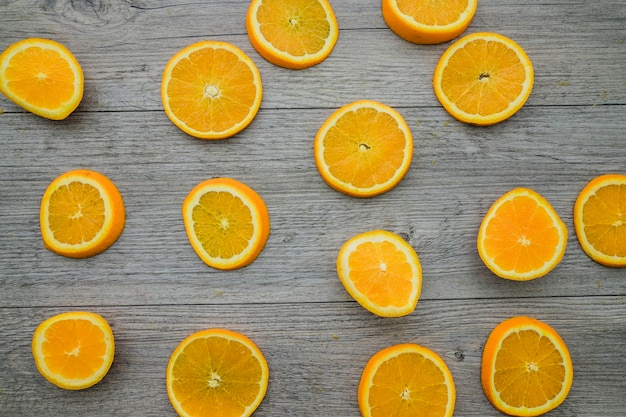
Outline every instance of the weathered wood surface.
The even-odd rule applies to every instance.
[[[320,65],[298,72],[267,64],[249,45],[244,24],[247,0],[178,3],[174,1],[0,1],[0,50],[27,36],[51,37],[70,47],[85,71],[85,96],[77,111],[63,122],[52,122],[24,112],[0,96],[0,299],[0,416],[99,416],[104,415],[175,416],[165,394],[164,371],[170,353],[182,338],[205,327],[222,326],[247,333],[261,348],[270,362],[270,388],[256,416],[359,416],[355,390],[364,364],[375,351],[397,342],[418,342],[441,354],[452,370],[458,393],[456,416],[498,416],[482,394],[479,377],[481,348],[489,332],[500,320],[518,314],[532,315],[553,325],[569,345],[575,366],[575,381],[567,401],[550,416],[622,416],[626,407],[626,270],[607,269],[586,258],[573,235],[572,210],[577,193],[592,177],[605,172],[626,172],[626,7],[622,0],[539,2],[483,0],[468,32],[495,31],[515,39],[530,55],[536,71],[535,87],[526,106],[509,121],[487,128],[468,127],[452,119],[435,100],[431,85],[432,71],[447,45],[417,46],[401,40],[385,27],[378,0],[332,1],[342,31],[332,55]],[[159,93],[161,73],[170,55],[201,38],[232,42],[254,58],[263,78],[264,98],[259,114],[250,127],[231,139],[215,142],[192,139],[173,126],[162,111]],[[375,99],[397,108],[410,125],[416,143],[412,166],[402,183],[388,194],[365,200],[350,198],[327,188],[316,171],[311,143],[319,126],[335,108],[361,98]],[[475,248],[476,233],[484,212],[499,195],[518,185],[534,188],[549,200],[567,224],[570,235],[563,262],[545,278],[524,284],[497,279],[482,265]],[[212,176],[230,176],[246,182],[263,196],[271,214],[272,232],[265,250],[251,266],[232,272],[214,271],[201,262],[187,242],[181,216],[182,199],[195,184]],[[86,260],[69,260],[44,250],[39,233],[38,206],[47,184],[65,170],[88,167],[106,174],[117,184],[126,202],[127,226],[119,241],[104,253]],[[400,319],[377,319],[351,300],[337,279],[334,264],[339,246],[355,233],[380,227],[402,234],[418,252],[424,271],[423,293],[415,313]],[[112,325],[117,343],[115,364],[100,385],[79,393],[58,390],[38,375],[29,350],[35,325],[54,313],[82,308],[103,314]]]

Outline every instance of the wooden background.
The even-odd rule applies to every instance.
[[[453,120],[437,102],[430,83],[437,60],[448,45],[420,46],[403,41],[385,26],[379,0],[332,0],[340,28],[339,40],[330,57],[315,68],[297,71],[276,67],[263,60],[251,47],[244,27],[248,1],[100,0],[0,0],[0,50],[25,37],[48,37],[67,45],[81,63],[85,76],[84,99],[76,111],[66,121],[54,122],[26,113],[3,96],[0,101],[0,416],[175,416],[165,391],[165,369],[170,353],[188,334],[208,327],[224,327],[245,333],[263,350],[270,367],[269,391],[255,416],[359,416],[355,392],[365,363],[377,350],[400,342],[417,342],[439,353],[450,367],[457,389],[456,416],[499,416],[482,393],[479,377],[483,344],[492,328],[505,318],[524,313],[549,323],[561,334],[571,350],[576,375],[569,397],[551,416],[623,416],[626,407],[626,271],[594,264],[580,249],[573,230],[572,211],[577,194],[590,179],[604,172],[626,172],[626,7],[624,0],[481,0],[468,32],[495,31],[518,41],[533,61],[537,79],[527,104],[509,121],[482,129]],[[239,135],[222,141],[202,141],[186,135],[168,121],[160,102],[160,80],[166,61],[181,48],[203,39],[229,41],[244,50],[259,65],[264,87],[263,104],[254,122]],[[324,120],[337,108],[358,99],[375,99],[396,108],[407,120],[415,139],[414,159],[407,175],[393,191],[371,199],[354,199],[329,189],[316,171],[312,149],[313,138]],[[474,243],[481,219],[494,200],[517,185],[533,188],[549,200],[569,227],[568,245],[562,263],[546,277],[530,282],[511,282],[494,277],[481,262]],[[214,176],[229,176],[249,184],[265,199],[271,216],[271,236],[261,256],[250,266],[231,272],[215,271],[200,261],[187,241],[181,215],[182,200],[197,183]],[[44,250],[39,231],[39,203],[47,184],[63,172],[81,167],[99,171],[115,181],[125,200],[128,224],[116,244],[95,258],[70,260]],[[340,246],[354,234],[379,227],[403,235],[417,251],[424,269],[422,295],[413,315],[385,320],[368,313],[349,297],[337,277],[334,263]],[[61,390],[46,382],[37,372],[29,349],[34,328],[47,317],[69,310],[90,310],[101,314],[110,322],[117,342],[114,365],[101,383],[80,393]]]

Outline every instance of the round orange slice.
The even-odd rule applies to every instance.
[[[28,111],[45,118],[56,120],[64,119],[77,108],[82,99],[83,93],[84,76],[80,65],[72,53],[63,45],[53,40],[37,38],[29,38],[17,42],[9,46],[0,56],[0,91],[16,104]]]
[[[530,317],[518,316],[503,321],[494,328],[488,338],[483,351],[481,377],[483,389],[487,398],[497,410],[512,416],[539,416],[559,406],[567,397],[573,381],[573,366],[568,348],[558,333],[551,327],[545,323]]]
[[[626,267],[626,175],[620,174],[605,174],[595,178],[582,189],[577,198],[574,209],[574,226],[580,246],[589,257],[600,264],[611,267]]]
[[[360,100],[344,106],[337,110],[326,120],[317,133],[314,143],[314,153],[316,165],[321,176],[331,188],[354,197],[372,197],[389,191],[400,182],[410,167],[413,154],[413,141],[411,132],[403,117],[391,107],[371,100]]]
[[[442,55],[436,67],[433,82],[436,97],[449,114],[461,122],[477,125],[491,125],[507,119],[516,113],[526,102],[532,90],[534,79],[534,73],[532,63],[523,49],[514,41],[499,34],[482,32],[467,35],[453,43]]]
[[[83,258],[99,254],[111,246],[120,237],[125,225],[125,209],[121,194],[113,183],[105,176],[97,172],[84,169],[79,169],[64,173],[54,180],[48,187],[43,196],[40,209],[40,225],[43,241],[46,248],[60,255],[75,258]]]
[[[247,32],[251,43],[260,55],[272,64],[291,69],[304,69],[320,63],[330,55],[337,41],[339,32],[336,18],[329,2],[325,0],[252,0],[248,9],[246,21]]]
[[[37,369],[47,380],[58,387],[70,390],[78,390],[90,387],[99,382],[108,373],[114,358],[114,339],[112,331],[106,320],[100,315],[89,312],[67,312],[50,317],[40,324],[34,332],[32,343],[32,351]]]
[[[215,41],[201,41],[188,46],[177,53],[167,63],[162,78],[161,93],[164,110],[171,121],[184,132],[195,137],[205,139],[222,139],[235,135],[247,127],[257,115],[262,99],[262,84],[260,74],[255,64],[243,51],[230,43]]]

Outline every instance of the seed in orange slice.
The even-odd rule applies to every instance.
[[[564,254],[568,235],[567,228],[549,202],[535,191],[527,188],[516,188],[506,193],[494,202],[483,219],[479,229],[477,242],[478,252],[485,265],[496,275],[509,280],[526,281],[544,276],[557,266]]]
[[[567,397],[573,381],[573,366],[568,348],[558,333],[551,327],[545,323],[530,317],[518,316],[506,320],[497,325],[490,334],[485,345],[482,358],[481,380],[485,394],[494,407],[504,413],[515,416],[539,416],[559,406]]]
[[[201,41],[188,46],[175,54],[166,65],[162,78],[161,93],[164,110],[171,121],[184,132],[195,137],[205,139],[223,139],[237,134],[250,124],[258,112],[262,99],[262,84],[260,74],[254,62],[240,49],[229,43],[217,41]]]
[[[268,365],[261,351],[249,338],[242,334],[227,329],[208,329],[194,333],[183,340],[171,355],[166,371],[166,386],[170,401],[177,413],[182,417],[197,417],[218,415],[222,417],[248,417],[258,408],[266,393],[269,376]]]
[[[43,196],[40,211],[40,224],[43,241],[46,248],[61,255],[74,258],[83,258],[99,254],[111,246],[120,237],[125,225],[125,209],[121,194],[116,187],[106,176],[94,171],[83,169],[79,169],[64,173],[54,180],[48,187]]]
[[[389,191],[400,182],[410,167],[413,154],[413,141],[411,131],[402,116],[394,109],[386,105],[370,100],[360,100],[342,107],[334,112],[324,123],[317,133],[314,143],[314,156],[319,173],[326,183],[333,189],[354,197],[372,197]]]
[[[464,32],[472,21],[477,8],[477,0],[451,0],[444,1],[422,0],[382,0],[382,13],[385,21],[392,31],[405,40],[418,44],[436,44],[450,41]]]
[[[337,259],[337,271],[340,280],[349,294],[363,307],[374,314],[384,317],[397,317],[407,315],[414,311],[420,295],[422,282],[422,273],[420,261],[414,249],[401,237],[396,234],[382,230],[374,230],[354,236],[344,243],[339,252]]]
[[[253,189],[238,181],[228,178],[213,178],[198,184],[188,195],[183,204],[183,218],[187,235],[194,250],[206,264],[215,268],[227,270],[240,268],[249,264],[257,258],[266,244],[270,231],[270,222],[268,210],[264,201]]]
[[[248,9],[246,21],[247,32],[251,43],[260,55],[272,64],[291,69],[304,69],[320,63],[330,55],[337,41],[339,32],[337,22],[332,8],[327,0],[252,0]]]
[[[32,343],[32,351],[37,369],[47,380],[58,387],[70,390],[78,390],[90,387],[101,381],[111,367],[114,357],[114,339],[112,331],[106,320],[98,314],[87,312],[78,311],[59,314],[47,319],[38,326],[34,333]]]
[[[72,53],[63,45],[53,40],[37,38],[29,38],[17,42],[9,46],[0,56],[0,91],[16,104],[28,111],[45,118],[56,120],[64,119],[77,108],[82,99],[83,93],[84,76],[80,65]]]
[[[358,388],[358,403],[363,417],[416,416],[441,417],[451,417],[454,411],[456,396],[456,392],[453,378],[446,364],[439,355],[427,348],[416,344],[398,344],[381,350],[371,357],[363,371]]]
[[[475,33],[463,37],[451,45],[442,55],[436,67],[433,82],[436,97],[448,113],[461,122],[478,125],[491,125],[507,119],[516,113],[526,102],[532,90],[534,79],[534,73],[532,63],[523,49],[512,40],[496,33]]]
[[[626,267],[626,175],[620,174],[604,174],[593,179],[582,189],[577,198],[574,209],[574,221],[575,229],[580,246],[591,259],[603,265],[611,267]]]

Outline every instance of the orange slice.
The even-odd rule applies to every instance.
[[[528,188],[516,188],[501,196],[491,207],[483,219],[479,229],[477,244],[480,257],[488,268],[499,277],[512,280],[525,281],[544,276],[557,266],[564,254],[568,235],[567,228],[549,202],[538,193]]]
[[[461,122],[478,125],[491,125],[507,119],[517,112],[526,102],[533,88],[534,76],[532,63],[522,48],[512,40],[495,33],[474,33],[458,40],[443,53],[436,67],[433,82],[436,97],[449,114]]]
[[[198,184],[187,196],[183,204],[183,218],[187,235],[194,250],[206,264],[215,268],[226,270],[240,268],[249,264],[255,260],[264,248],[270,232],[270,222],[268,210],[262,198],[253,190],[245,184],[229,178],[213,178]]]
[[[194,417],[218,415],[224,417],[248,417],[258,408],[266,393],[269,375],[268,365],[261,351],[252,341],[242,334],[224,329],[208,329],[192,334],[182,341],[172,354],[167,367],[166,384],[168,395],[171,403],[178,414],[183,417]]]
[[[170,120],[184,132],[195,137],[205,139],[223,139],[237,134],[250,124],[258,112],[262,99],[262,84],[260,74],[255,64],[245,53],[235,46],[225,42],[211,41],[201,41],[188,46],[177,53],[167,63],[162,78],[161,93],[164,109]]]
[[[101,381],[111,367],[114,357],[114,339],[112,331],[106,320],[100,315],[89,312],[67,312],[50,317],[40,324],[34,332],[32,343],[32,351],[37,369],[47,380],[58,387],[70,390],[78,390],[90,387]]]
[[[587,184],[579,194],[574,207],[574,224],[578,240],[582,248],[589,257],[600,264],[611,267],[626,267],[626,175],[618,174],[606,174],[595,178]]]
[[[97,172],[82,169],[67,172],[55,179],[48,187],[43,196],[40,211],[40,224],[43,241],[46,248],[61,255],[74,258],[84,258],[98,254],[110,247],[120,237],[125,225],[125,210],[121,194],[113,183],[105,176]]]
[[[400,182],[410,167],[413,154],[413,141],[411,131],[402,116],[393,108],[371,100],[360,100],[342,107],[334,112],[325,122],[319,130],[314,141],[314,156],[319,173],[327,184],[333,189],[354,197],[372,197],[389,191]]]
[[[272,64],[291,69],[304,69],[320,63],[329,56],[335,45],[339,34],[338,25],[333,11],[328,0],[252,0],[247,13],[246,24],[248,35],[251,43],[260,55]]]
[[[454,0],[450,1],[416,0],[382,0],[382,12],[384,19],[391,30],[404,39],[417,44],[436,44],[446,42],[455,38],[465,31],[474,17],[477,7],[477,0]]]
[[[362,306],[369,311],[379,316],[388,317],[397,317],[407,315],[414,311],[420,295],[422,282],[422,274],[421,265],[417,255],[414,250],[406,241],[396,234],[382,230],[374,230],[357,235],[345,242],[339,252],[337,260],[337,271],[340,280],[350,295]]]
[[[451,417],[454,411],[456,396],[455,385],[451,374],[447,366],[440,356],[428,348],[415,344],[400,344],[385,348],[375,354],[368,362],[362,374],[358,389],[358,403],[363,417],[414,416],[445,417]]]
[[[84,76],[80,65],[72,53],[63,45],[53,40],[37,38],[29,38],[17,42],[8,47],[0,56],[0,90],[9,99],[26,110],[42,117],[55,120],[64,119],[77,108],[82,99],[83,93]]]
[[[494,407],[504,413],[514,416],[539,416],[559,406],[568,395],[573,379],[573,366],[567,346],[556,331],[545,323],[530,317],[518,316],[503,321],[494,328],[488,338],[483,351],[481,377],[483,389],[487,397]]]

